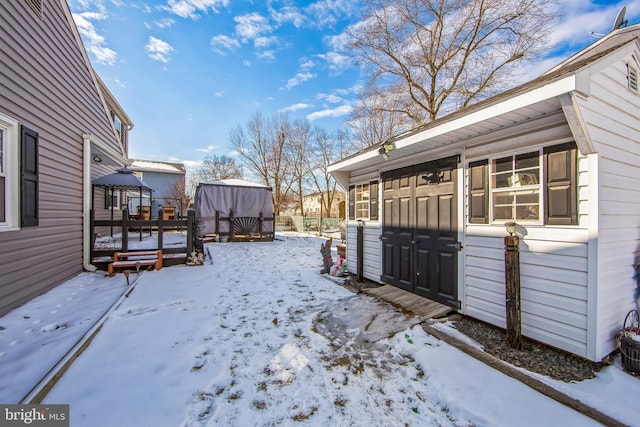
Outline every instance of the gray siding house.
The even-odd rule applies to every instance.
[[[90,64],[67,4],[64,0],[41,2],[17,0],[0,2],[0,190],[0,315],[44,292],[86,269],[93,269],[89,262],[89,210],[91,206],[91,179],[108,173],[126,164],[126,150],[116,129],[98,79]],[[97,208],[105,209],[101,203]]]
[[[131,159],[131,165],[128,167],[153,190],[152,199],[143,199],[143,205],[150,206],[151,216],[156,217],[160,208],[166,206],[174,206],[176,214],[182,209],[181,214],[185,215],[189,206],[181,206],[181,200],[176,200],[173,190],[176,186],[183,189],[185,188],[185,177],[186,173],[184,165],[181,163],[150,161],[152,160]],[[136,213],[138,209],[139,200],[137,193],[131,193],[128,197],[127,205],[130,213]]]
[[[463,314],[505,328],[504,224],[515,221],[520,239],[522,331],[528,337],[597,362],[616,349],[615,337],[629,309],[636,308],[635,266],[640,257],[640,96],[637,73],[640,68],[640,25],[615,30],[536,79],[335,163],[329,170],[348,192],[347,261],[352,270],[357,266],[357,230],[360,225],[364,239],[361,250],[364,277],[399,287],[453,307]]]

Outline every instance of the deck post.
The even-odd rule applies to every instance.
[[[163,247],[163,242],[164,220],[164,213],[162,208],[161,207],[158,211],[158,222],[157,229],[158,237],[157,235],[158,243],[158,249],[162,249]]]
[[[194,250],[195,243],[195,239],[198,238],[197,233],[195,217],[195,211],[190,209],[187,213],[187,259]],[[216,215],[217,218],[217,212]]]
[[[521,326],[520,276],[519,245],[519,236],[509,235],[504,238],[505,250],[505,263],[506,319],[506,339],[507,343],[511,348],[520,349],[522,345]]]
[[[125,253],[128,249],[128,211],[126,208],[121,211],[122,212],[121,225],[121,238],[122,240],[121,249]]]
[[[358,282],[363,282],[364,256],[363,252],[364,240],[364,221],[358,219],[357,232],[357,278]]]

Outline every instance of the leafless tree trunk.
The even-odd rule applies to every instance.
[[[525,62],[534,58],[543,51],[545,41],[553,16],[550,11],[553,0],[365,0],[364,20],[349,30],[350,46],[358,61],[370,70],[370,81],[366,97],[387,95],[379,108],[376,101],[371,105],[382,114],[399,114],[411,119],[416,126],[427,123],[442,114],[451,112],[476,102],[513,84],[515,70]]]
[[[307,162],[306,160],[312,149],[310,145],[311,135],[311,130],[309,122],[305,120],[296,120],[291,127],[291,137],[290,152],[287,156],[290,164],[294,186],[294,190],[302,217],[305,215],[304,209],[303,198],[305,190],[305,177],[308,173]]]
[[[186,187],[185,178],[181,177],[174,180],[164,196],[165,202],[171,205],[176,204],[180,210],[179,214],[182,216],[184,215],[190,204],[192,199],[186,192]]]
[[[291,189],[292,179],[292,174],[289,168],[290,164],[286,158],[290,141],[290,125],[287,115],[276,115],[269,120],[264,118],[260,112],[256,112],[248,121],[246,125],[246,132],[240,125],[230,131],[230,140],[233,147],[243,160],[248,170],[265,184],[273,188],[273,205],[275,214],[279,215]]]
[[[337,181],[328,173],[328,168],[330,164],[345,156],[348,139],[344,133],[338,133],[335,138],[330,137],[324,128],[315,128],[313,144],[306,157],[308,173],[310,184],[319,192],[322,212],[330,213],[334,202],[337,189]]]

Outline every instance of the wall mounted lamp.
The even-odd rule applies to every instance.
[[[101,163],[102,162],[102,158],[98,155],[94,155],[93,158],[93,162],[97,163]]]
[[[517,224],[514,222],[507,222],[506,224],[505,222],[505,227],[510,236],[513,236],[516,231],[517,227]]]
[[[384,160],[388,160],[389,157],[387,153],[392,150],[393,150],[394,146],[393,144],[387,141],[386,141],[381,144],[381,145],[378,150],[378,153],[383,156]]]

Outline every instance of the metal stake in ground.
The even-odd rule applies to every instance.
[[[520,349],[522,345],[521,326],[520,289],[520,273],[519,250],[519,237],[514,235],[517,226],[516,223],[507,223],[505,225],[510,235],[504,238],[505,248],[505,280],[506,302],[506,339],[507,343],[511,348]]]

